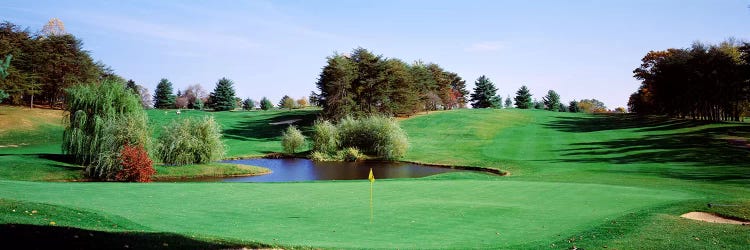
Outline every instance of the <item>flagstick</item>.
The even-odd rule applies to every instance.
[[[371,209],[370,218],[370,222],[372,225],[373,219],[373,183],[374,182],[370,181],[371,185],[370,192],[370,211]]]

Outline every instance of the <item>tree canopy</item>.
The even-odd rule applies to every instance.
[[[9,96],[8,102],[12,104],[32,103],[33,96],[37,97],[36,101],[56,105],[62,102],[65,94],[64,89],[77,84],[101,82],[105,78],[124,82],[122,78],[115,75],[110,68],[100,62],[94,62],[88,51],[84,50],[82,41],[70,34],[55,32],[50,33],[40,32],[31,32],[28,28],[24,29],[10,22],[2,22],[0,28],[0,59],[5,59],[7,55],[12,55],[12,60],[6,68],[7,78],[0,80],[0,86]]]
[[[748,100],[750,100],[750,89],[747,84],[750,80],[750,43],[740,43],[733,40],[729,40],[716,45],[708,45],[696,42],[689,48],[678,49],[672,48],[661,51],[650,51],[642,59],[642,65],[633,71],[636,79],[641,80],[641,85],[637,91],[631,95],[628,104],[630,111],[640,114],[659,114],[677,117],[690,117],[694,119],[713,120],[739,120],[741,115],[748,110]]]
[[[446,71],[438,65],[433,63],[426,64],[420,61],[410,64],[394,58],[385,58],[380,55],[376,55],[363,48],[356,48],[349,55],[337,54],[328,57],[316,84],[318,91],[310,96],[311,102],[323,107],[322,116],[329,119],[337,120],[347,115],[359,116],[376,114],[393,115],[409,115],[420,111],[442,109],[450,109],[464,107],[466,102],[465,97],[468,93],[465,89],[465,81],[455,73]]]

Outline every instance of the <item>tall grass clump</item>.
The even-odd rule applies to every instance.
[[[105,81],[99,84],[86,84],[76,85],[65,90],[66,94],[66,110],[65,129],[63,135],[62,151],[78,163],[86,166],[86,173],[89,177],[111,181],[122,168],[120,154],[125,145],[131,145],[146,148],[150,148],[150,140],[147,122],[147,116],[140,103],[140,98],[130,91],[126,89],[122,83],[114,81]]]
[[[219,125],[212,117],[208,116],[201,119],[189,118],[173,123],[169,126],[165,126],[163,131],[157,140],[157,154],[159,158],[164,164],[173,165],[200,164],[221,160],[226,152],[226,147],[221,140],[221,129]]]
[[[293,154],[301,147],[305,144],[305,138],[302,134],[300,130],[298,130],[295,126],[291,125],[283,132],[282,137],[282,145],[286,153]]]
[[[312,147],[314,152],[318,152],[324,154],[334,154],[338,150],[339,142],[339,138],[337,128],[334,124],[326,120],[321,121],[316,121],[314,125],[313,124]]]
[[[408,149],[408,139],[406,134],[394,119],[381,116],[373,116],[356,119],[352,117],[348,117],[344,118],[335,126],[328,122],[318,122],[313,127],[314,132],[313,141],[313,153],[316,158],[321,158],[325,155],[334,157],[338,160],[349,160],[355,156],[362,158],[360,152],[364,154],[378,157],[388,160],[395,160],[403,157]]]

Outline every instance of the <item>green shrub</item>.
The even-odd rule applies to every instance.
[[[149,148],[150,144],[149,130],[147,124],[147,116],[140,103],[140,98],[121,83],[114,81],[105,81],[99,84],[80,84],[66,89],[66,110],[65,129],[63,135],[62,151],[78,163],[86,166],[86,173],[89,177],[108,180],[114,179],[116,173],[122,169],[119,158],[123,147],[127,144]]]
[[[326,155],[338,155],[334,158],[344,159],[343,155],[340,151],[348,151],[352,148],[356,149],[362,153],[379,157],[389,160],[393,160],[398,159],[404,156],[408,148],[408,140],[406,134],[394,119],[380,116],[374,116],[358,119],[347,117],[341,120],[338,125],[334,125],[327,121],[321,122],[317,122],[313,127],[314,132],[313,137],[313,151],[321,153],[318,157]]]
[[[317,151],[311,153],[309,157],[312,161],[332,161],[332,157],[325,153]]]
[[[198,164],[220,160],[224,155],[226,151],[226,147],[221,140],[221,131],[220,127],[211,116],[198,119],[188,118],[174,123],[170,126],[166,126],[158,139],[157,146],[157,153],[160,159],[164,164],[173,165]]]
[[[312,145],[313,151],[322,153],[326,154],[330,154],[335,153],[338,149],[338,145],[339,141],[337,129],[335,125],[328,121],[316,121],[313,127]]]
[[[398,159],[404,156],[408,148],[408,140],[406,134],[394,119],[380,116],[373,116],[369,117],[357,119],[349,117],[343,118],[337,127],[340,140],[340,146],[344,148],[349,147],[360,149],[363,153],[380,157],[390,160]]]
[[[283,132],[282,137],[282,145],[286,153],[294,154],[299,148],[305,144],[305,138],[302,134],[295,126],[291,125]]]
[[[338,152],[337,156],[338,155],[337,159],[338,159],[346,161],[353,162],[364,158],[364,156],[357,148],[349,147]]]

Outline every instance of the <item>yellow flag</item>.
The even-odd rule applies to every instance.
[[[375,178],[372,171],[372,168],[370,168],[370,170],[368,178],[370,182],[374,182],[375,180]]]

